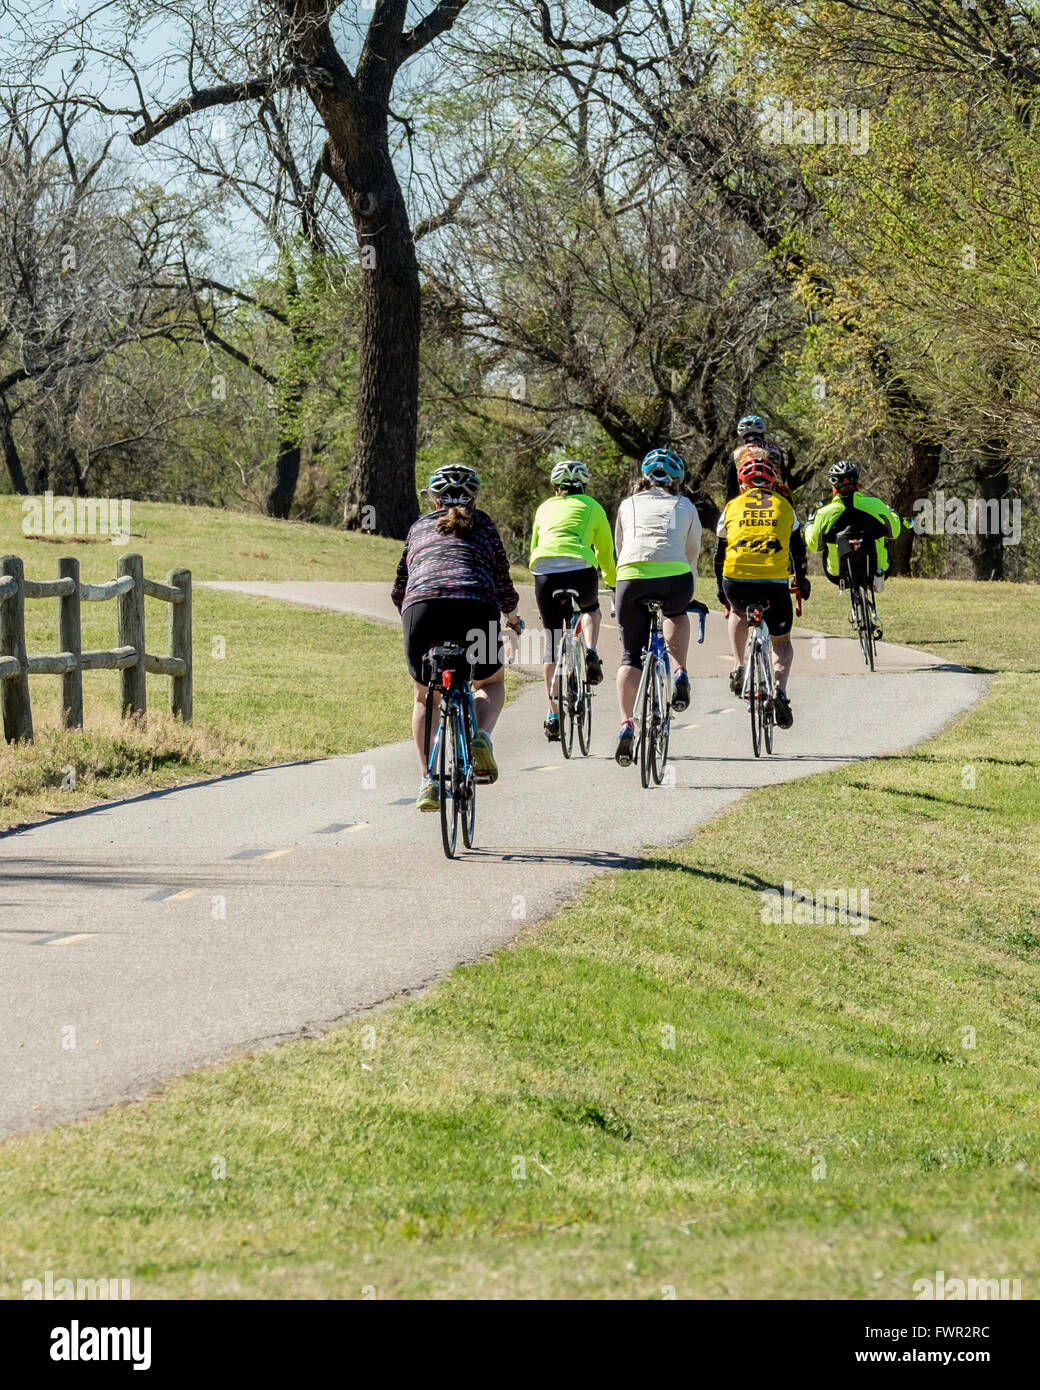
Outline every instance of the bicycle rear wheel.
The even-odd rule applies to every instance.
[[[573,651],[565,635],[559,671],[558,703],[560,723],[561,747],[564,758],[569,759],[572,755],[576,720],[577,686],[573,656]]]
[[[654,783],[660,786],[667,760],[670,728],[670,719],[667,700],[666,677],[662,664],[658,660],[655,664],[653,676],[655,712],[653,737],[650,742],[650,756],[651,772]]]
[[[872,672],[874,668],[874,643],[872,625],[867,601],[865,588],[861,585],[857,585],[853,591],[853,605],[861,649],[865,663]]]
[[[588,756],[591,748],[592,706],[592,692],[588,681],[583,649],[578,661],[579,687],[579,701],[577,713],[577,729],[580,750],[583,756]]]
[[[457,721],[449,701],[445,698],[441,721],[439,758],[440,804],[440,817],[443,849],[448,858],[454,858],[458,832],[460,809],[460,799],[458,795],[458,783],[462,770],[457,739]]]
[[[761,757],[762,727],[761,718],[762,712],[760,703],[761,697],[761,674],[759,664],[759,648],[756,642],[749,665],[748,678],[748,692],[753,752],[756,758]]]
[[[656,735],[655,724],[655,692],[656,688],[655,673],[652,669],[646,672],[646,678],[643,683],[643,697],[640,711],[639,754],[641,784],[645,788],[649,787],[653,774],[653,748]],[[648,653],[644,661],[656,663],[655,657]]]

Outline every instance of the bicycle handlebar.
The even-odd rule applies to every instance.
[[[706,605],[696,600],[691,600],[686,611],[691,612],[697,612],[699,619],[699,635],[698,640],[699,644],[703,644],[705,637],[705,627],[708,610]]]

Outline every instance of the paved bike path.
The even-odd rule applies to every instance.
[[[609,682],[596,698],[592,758],[568,763],[542,737],[543,693],[533,684],[504,712],[494,739],[502,780],[478,793],[478,848],[451,864],[441,854],[437,818],[414,812],[417,760],[408,741],[345,757],[237,775],[104,806],[0,837],[0,1135],[60,1122],[147,1092],[161,1081],[245,1047],[313,1032],[401,993],[420,990],[456,965],[504,944],[600,870],[636,863],[646,847],[677,841],[752,787],[822,771],[855,758],[897,751],[932,734],[979,699],[984,680],[899,649],[883,648],[876,675],[865,674],[853,643],[829,641],[814,661],[805,638],[792,684],[796,727],[778,733],[774,758],[752,759],[746,715],[726,687],[721,615],[712,615],[706,647],[693,649],[693,706],[677,720],[671,745],[675,785],[643,791],[634,768],[622,770],[611,760],[617,715]],[[308,598],[322,607],[349,606],[343,594],[315,585]],[[615,637],[607,632],[600,646],[612,674]],[[777,881],[797,876],[797,864],[775,865]]]

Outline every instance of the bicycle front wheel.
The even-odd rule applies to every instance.
[[[775,688],[772,667],[772,655],[770,650],[759,648],[760,670],[760,685],[762,692],[761,725],[766,752],[772,755],[775,718],[774,694]]]
[[[579,701],[576,720],[580,750],[583,756],[589,756],[591,747],[592,709],[592,698],[583,653],[579,658],[579,679],[578,683]]]
[[[465,774],[460,771],[461,781],[461,817],[463,841],[466,848],[472,848],[474,843],[476,799],[476,783],[470,748],[471,742],[469,723],[468,719],[463,721],[461,717],[459,721],[462,726],[462,736],[465,756],[463,760]]]
[[[650,746],[650,761],[653,780],[657,785],[661,785],[668,754],[670,723],[665,671],[661,663],[657,662],[655,666],[653,684],[655,688],[654,697],[655,708],[654,715],[654,728]]]
[[[443,850],[448,858],[454,858],[457,841],[460,811],[459,780],[463,776],[462,762],[458,740],[459,736],[457,716],[446,698],[440,731],[439,766],[440,796],[440,816]]]

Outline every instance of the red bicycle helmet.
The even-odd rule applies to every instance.
[[[775,465],[767,453],[763,451],[754,454],[742,461],[737,469],[737,479],[742,492],[754,487],[773,488],[779,483],[779,475]]]

